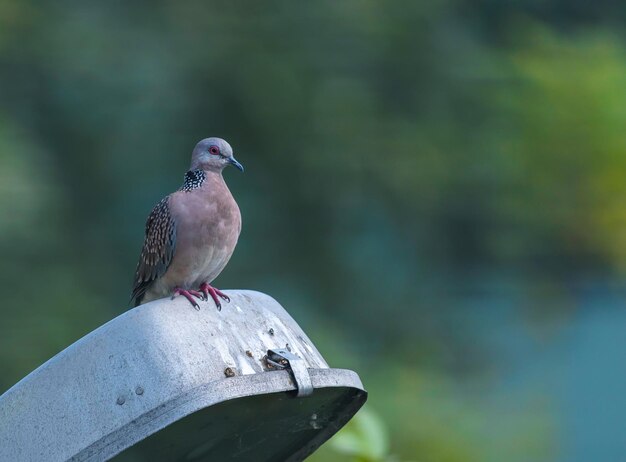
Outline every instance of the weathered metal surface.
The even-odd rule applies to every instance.
[[[117,455],[120,460],[301,460],[335,432],[354,414],[367,398],[357,374],[350,371],[331,369],[305,334],[279,304],[269,296],[254,291],[229,291],[230,300],[219,313],[211,302],[201,303],[201,311],[196,311],[182,298],[158,300],[128,311],[79,340],[34,371],[0,397],[0,461],[105,461]],[[288,370],[271,370],[264,357],[269,349],[283,349],[297,355],[308,370],[314,391],[311,397],[295,398],[296,386]],[[273,441],[269,451],[263,443]],[[233,417],[223,423],[224,415]],[[266,409],[283,410],[271,413]]]

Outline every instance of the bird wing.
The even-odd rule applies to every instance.
[[[137,266],[131,300],[134,300],[135,306],[139,305],[145,294],[154,281],[165,273],[173,257],[176,245],[176,224],[170,212],[169,203],[169,196],[167,196],[154,207],[148,218],[146,223],[145,240]]]

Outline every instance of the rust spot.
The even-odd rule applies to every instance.
[[[245,352],[248,357],[252,358],[253,356],[252,352],[250,350],[246,350],[246,352]]]
[[[233,368],[229,367],[227,367],[224,371],[225,376],[228,377],[233,377],[235,376],[235,372]]]

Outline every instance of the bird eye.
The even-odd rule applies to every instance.
[[[219,153],[220,152],[218,147],[216,146],[210,146],[209,151],[209,153],[214,155],[218,155]]]

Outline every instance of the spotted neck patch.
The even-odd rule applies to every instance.
[[[188,171],[185,175],[183,184],[180,189],[181,191],[188,192],[201,187],[206,178],[205,171],[197,169],[199,170],[192,170]]]

